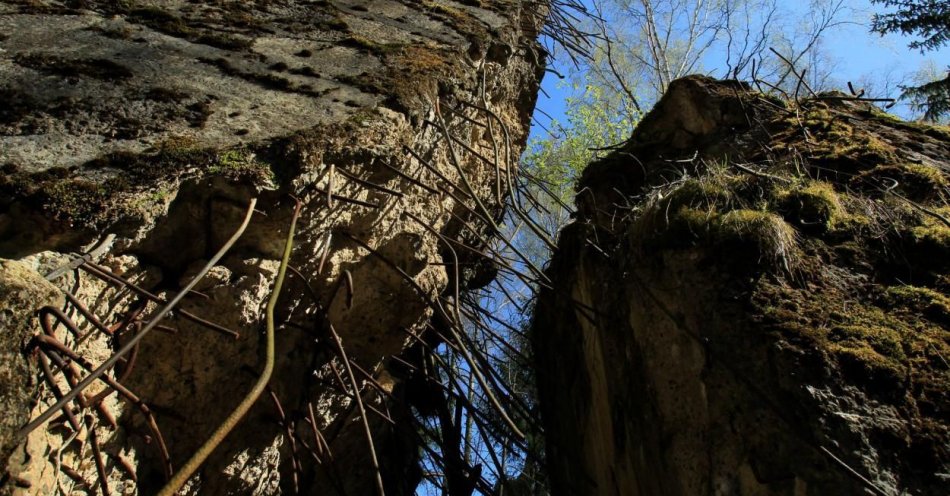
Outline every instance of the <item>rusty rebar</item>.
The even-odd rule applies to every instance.
[[[364,405],[359,390],[358,384],[352,370],[343,345],[342,340],[334,328],[332,323],[328,323],[329,330],[337,347],[352,385],[353,391],[360,413],[369,449],[370,458],[375,474],[375,479],[377,491],[379,496],[385,496],[385,490],[383,484],[380,467],[376,452],[375,445]]]
[[[115,234],[108,234],[99,244],[87,253],[50,272],[44,277],[49,281],[55,280],[85,263],[104,254],[110,247],[116,236]]]
[[[400,198],[404,196],[403,193],[369,181],[360,178],[342,168],[336,170],[346,178],[362,186],[372,189],[380,191],[395,197]]]
[[[376,209],[380,208],[380,205],[374,203],[356,199],[340,195],[333,193],[328,190],[324,190],[317,187],[312,188],[318,193],[326,195],[330,199],[365,207]]]
[[[438,191],[434,188],[423,183],[419,180],[414,178],[403,172],[397,168],[385,162],[381,161],[380,162],[382,165],[396,174],[401,178],[429,192],[434,194],[438,194]]]
[[[156,439],[157,445],[166,477],[170,476],[172,472],[172,467],[168,450],[163,436],[151,411],[145,403],[129,389],[107,375],[99,377],[111,390],[105,391],[89,399],[89,403],[97,404],[114,391],[138,408],[145,418],[149,428]],[[91,364],[66,346],[52,346],[63,352],[67,357],[87,371],[93,371]],[[63,369],[67,366],[64,359],[54,352],[46,354]],[[56,338],[51,338],[54,342]]]
[[[110,272],[109,270],[92,262],[89,262],[80,267],[91,274],[114,283],[120,286],[126,287],[136,293],[160,305],[168,305],[167,301],[148,291],[143,288],[123,277]],[[174,311],[181,317],[207,328],[230,336],[236,339],[240,337],[239,333],[230,329],[197,316],[192,313],[182,309]],[[176,295],[176,299],[189,293],[183,290]]]
[[[242,419],[257,400],[269,381],[275,366],[275,334],[274,313],[286,273],[293,245],[295,228],[302,206],[301,200],[297,200],[285,242],[284,250],[274,285],[266,309],[266,358],[264,368],[254,386],[204,443],[160,491],[160,496],[173,496],[187,481],[198,468]],[[250,219],[255,201],[252,201],[243,225],[246,226]],[[237,240],[239,233],[232,237],[232,243]],[[196,282],[204,273],[199,272],[199,276],[191,283]],[[145,330],[133,339],[139,338]]]
[[[327,456],[331,461],[333,457],[329,446],[317,424],[316,418],[314,412],[312,402],[308,400],[308,415],[310,425],[313,432],[315,445],[322,455],[325,448]],[[320,461],[318,457],[318,464]]]
[[[289,422],[284,409],[276,393],[270,385],[267,389],[270,397],[278,413],[279,423],[285,430],[286,435],[291,447],[292,479],[294,490],[294,494],[299,494],[299,486],[300,464],[296,442],[296,435],[293,427],[293,423]]]
[[[109,496],[110,492],[108,482],[108,476],[106,472],[101,450],[96,429],[92,415],[86,414],[85,419],[87,429],[90,435],[90,443],[92,448],[94,460],[99,479],[100,486],[103,496]]]
[[[17,439],[25,439],[28,434],[48,420],[55,412],[74,399],[87,387],[114,366],[116,362],[126,354],[179,303],[189,290],[197,284],[201,279],[225,254],[243,233],[250,221],[256,202],[256,197],[250,200],[246,215],[243,222],[232,236],[225,244],[198,273],[186,287],[158,312],[142,330],[125,345],[91,373],[53,405],[16,433]]]
[[[58,400],[62,398],[63,394],[56,381],[53,373],[50,368],[48,358],[44,350],[39,350],[40,353],[38,359],[40,367],[45,379],[49,386],[54,398]],[[72,410],[71,405],[67,404],[62,407],[63,414],[67,421],[76,433],[81,432],[81,427]]]

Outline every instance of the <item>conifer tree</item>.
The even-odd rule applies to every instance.
[[[897,32],[907,35],[919,36],[919,40],[912,41],[909,46],[922,52],[935,50],[950,42],[950,0],[872,0],[872,2],[890,8],[897,8],[894,12],[876,14],[872,21],[872,31],[883,34]],[[947,77],[916,86],[901,86],[903,93],[902,97],[911,101],[913,105],[924,112],[923,116],[925,120],[936,121],[950,114],[950,67],[947,67]]]

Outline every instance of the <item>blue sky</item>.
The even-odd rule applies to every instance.
[[[868,0],[849,0],[845,2],[853,13],[848,18],[849,24],[836,28],[826,36],[825,48],[835,63],[834,78],[844,91],[849,80],[858,86],[864,77],[881,81],[889,77],[893,83],[901,83],[906,75],[920,69],[925,62],[932,61],[940,68],[950,67],[950,46],[922,54],[917,50],[911,50],[906,46],[916,38],[896,34],[882,35],[869,32],[871,13],[884,11],[880,5],[872,5]],[[548,72],[542,83],[543,92],[539,95],[537,108],[564,123],[565,99],[570,96],[570,92],[553,73]],[[782,0],[779,5],[797,15],[805,15],[809,2]],[[548,119],[542,112],[536,112],[535,119],[548,128]],[[532,137],[544,137],[545,131],[535,124],[532,129]],[[906,117],[906,105],[897,105],[890,111]],[[555,64],[554,68],[563,73],[566,69]],[[895,93],[888,96],[897,97]]]

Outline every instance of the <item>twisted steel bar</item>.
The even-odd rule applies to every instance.
[[[123,356],[129,353],[142,338],[157,325],[225,254],[234,244],[247,228],[254,211],[257,199],[254,198],[250,200],[246,215],[242,223],[234,234],[185,287],[155,315],[145,327],[119,350],[80,382],[59,400],[16,433],[16,438],[21,441],[31,432],[44,423],[65,405],[75,399],[82,391],[115,365]]]
[[[266,308],[266,355],[265,366],[258,380],[250,391],[241,402],[214,432],[211,436],[173,477],[160,492],[159,496],[174,496],[178,491],[214,450],[243,418],[260,396],[266,387],[273,372],[275,359],[275,336],[274,313],[289,263],[289,259],[293,246],[293,240],[296,224],[300,214],[302,203],[297,201],[287,236],[283,255],[271,295]],[[245,223],[249,220],[254,209],[250,208]]]

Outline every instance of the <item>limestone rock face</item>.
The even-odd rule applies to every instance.
[[[373,494],[376,486],[365,433],[329,325],[339,334],[352,363],[363,402],[371,409],[369,421],[387,494],[410,494],[418,482],[418,435],[400,418],[410,414],[393,361],[425,328],[434,302],[450,283],[441,236],[481,247],[503,209],[505,182],[523,148],[543,66],[543,54],[535,40],[545,10],[535,2],[433,0],[195,2],[163,1],[4,1],[0,7],[0,256],[23,261],[44,276],[112,233],[111,246],[86,266],[55,279],[116,335],[105,334],[69,304],[66,314],[89,335],[80,342],[60,327],[55,337],[94,365],[102,362],[188,282],[238,226],[252,196],[258,209],[243,237],[134,353],[109,373],[140,397],[141,404],[121,398],[98,383],[85,396],[103,402],[106,414],[92,407],[83,412],[94,424],[75,437],[59,420],[33,431],[23,449],[30,463],[8,471],[23,493],[96,492],[100,479],[88,445],[95,431],[108,484],[114,494],[154,493],[163,483],[167,466],[142,405],[155,417],[174,468],[180,467],[247,392],[263,364],[263,316],[296,197],[304,203],[288,277],[278,310],[277,363],[270,389],[189,485],[188,494]],[[49,385],[41,386],[34,417],[52,403]],[[484,284],[489,273],[469,272],[461,285]],[[459,264],[485,266],[477,256],[469,254]],[[64,391],[71,386],[61,373],[55,380]],[[2,353],[22,353],[5,344]]]
[[[707,495],[945,494],[950,470],[950,228],[947,187],[950,182],[950,132],[945,128],[906,123],[839,92],[791,103],[761,94],[742,83],[692,77],[677,81],[622,148],[588,167],[581,180],[576,221],[563,232],[548,273],[553,287],[540,293],[532,331],[553,493],[568,495]]]

